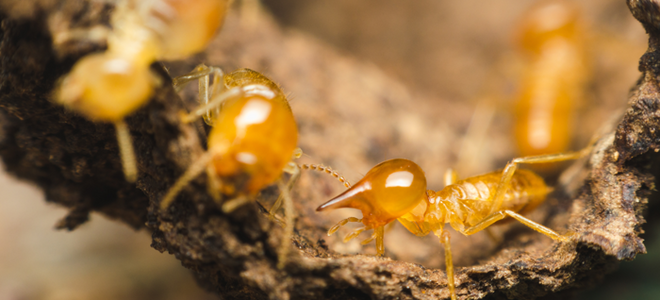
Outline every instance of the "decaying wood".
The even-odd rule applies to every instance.
[[[90,211],[97,211],[139,229],[144,227],[153,232],[153,248],[170,252],[190,269],[201,285],[229,299],[432,299],[449,297],[440,248],[435,239],[423,240],[424,247],[403,247],[394,245],[417,238],[395,231],[386,235],[387,257],[339,254],[342,242],[324,232],[335,219],[316,215],[313,209],[340,189],[339,184],[317,174],[305,174],[294,190],[298,220],[288,262],[283,270],[277,269],[277,250],[284,230],[268,219],[258,205],[247,205],[228,215],[221,212],[207,194],[203,175],[191,184],[165,214],[158,210],[158,203],[172,183],[203,150],[204,137],[195,125],[180,124],[177,112],[194,104],[184,102],[171,88],[168,74],[183,74],[201,62],[226,68],[248,67],[263,71],[292,93],[292,104],[300,129],[300,145],[313,162],[323,162],[341,170],[366,171],[372,165],[390,156],[414,158],[428,173],[429,182],[440,182],[441,166],[448,166],[449,157],[441,153],[456,143],[459,135],[448,124],[460,124],[471,115],[464,105],[438,101],[422,106],[414,101],[425,95],[412,93],[371,66],[355,61],[304,35],[283,30],[266,15],[255,11],[240,20],[234,11],[209,50],[185,61],[152,65],[152,69],[163,82],[148,105],[128,118],[138,158],[140,176],[135,186],[124,182],[112,125],[91,123],[51,102],[51,94],[58,81],[83,54],[104,49],[104,41],[65,39],[53,43],[53,37],[65,31],[107,24],[113,6],[97,2],[10,1],[1,6],[0,83],[0,154],[9,172],[36,183],[45,191],[47,200],[70,208],[70,214],[57,225],[71,230],[85,221]],[[628,1],[631,10],[650,33],[650,47],[640,62],[641,79],[632,90],[625,115],[603,131],[592,155],[565,174],[552,198],[554,205],[544,205],[534,217],[553,228],[576,233],[572,243],[555,243],[540,234],[512,225],[501,245],[492,245],[483,237],[463,239],[454,234],[455,254],[458,258],[457,292],[460,299],[499,298],[528,299],[591,285],[614,267],[618,260],[629,260],[646,251],[641,237],[644,210],[655,179],[649,166],[658,161],[660,110],[659,63],[660,9],[656,1]],[[275,188],[264,191],[259,202],[268,208],[278,193]],[[195,90],[186,90],[182,98],[193,101]]]

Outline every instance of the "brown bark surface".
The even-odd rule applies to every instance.
[[[318,216],[313,209],[340,190],[341,185],[326,176],[307,172],[293,190],[297,215],[296,229],[285,269],[277,269],[277,250],[282,240],[282,228],[270,221],[258,205],[247,205],[228,215],[221,212],[206,192],[204,176],[197,178],[177,199],[168,212],[159,211],[158,204],[171,185],[204,150],[204,137],[195,125],[180,124],[177,112],[194,106],[195,90],[187,89],[180,98],[171,88],[169,74],[183,74],[201,62],[231,70],[242,66],[262,71],[291,92],[291,102],[300,130],[300,146],[308,156],[301,162],[322,162],[346,173],[353,180],[383,159],[399,156],[415,160],[425,169],[432,188],[437,189],[445,166],[450,166],[451,150],[459,143],[459,128],[464,127],[472,112],[465,104],[444,101],[419,101],[428,97],[417,91],[410,91],[369,64],[344,56],[328,46],[305,35],[283,29],[267,15],[249,10],[241,19],[233,11],[220,34],[207,51],[185,61],[152,65],[152,70],[164,81],[149,104],[127,118],[134,140],[140,174],[137,184],[128,184],[123,179],[113,127],[108,124],[93,123],[53,103],[51,95],[58,81],[82,55],[104,49],[103,41],[55,39],[66,31],[107,24],[113,6],[96,2],[9,1],[2,4],[0,54],[0,154],[9,172],[36,183],[45,191],[47,200],[70,208],[70,214],[57,225],[71,230],[85,222],[90,211],[97,211],[139,229],[144,227],[153,232],[153,248],[171,253],[192,272],[202,286],[228,299],[432,299],[448,297],[441,247],[434,238],[419,239],[396,227],[386,234],[386,257],[344,254],[363,251],[354,244],[343,245],[338,237],[326,237],[325,230],[346,213]],[[650,47],[640,62],[641,77],[631,93],[625,116],[605,125],[593,153],[563,174],[549,201],[530,217],[554,229],[577,233],[570,243],[558,243],[515,224],[504,225],[501,245],[492,244],[483,233],[466,239],[453,232],[452,245],[457,262],[457,292],[460,299],[497,298],[528,299],[593,284],[621,261],[646,252],[640,236],[644,209],[654,185],[653,167],[660,149],[659,65],[660,9],[656,1],[628,1],[634,16],[642,22],[650,35]],[[258,202],[269,208],[277,196],[276,188],[264,190]]]

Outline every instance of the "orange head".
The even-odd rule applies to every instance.
[[[579,34],[579,14],[577,8],[571,3],[564,1],[545,1],[538,5],[535,5],[525,16],[521,22],[519,38],[521,46],[525,49],[532,52],[540,52],[547,42],[557,39],[562,39],[575,40]]]
[[[143,64],[112,53],[104,52],[105,53],[91,54],[86,56],[77,62],[71,72],[63,78],[60,87],[56,92],[56,98],[58,102],[82,114],[87,118],[97,121],[115,122],[122,119],[146,103],[152,94],[154,82],[150,73],[148,64]]]
[[[197,0],[193,1],[185,0],[163,0],[153,6],[152,16],[159,21],[154,21],[152,26],[158,34],[162,43],[162,58],[167,60],[172,59],[180,59],[201,51],[203,50],[213,37],[218,29],[222,24],[228,9],[229,0]]]
[[[415,163],[406,159],[392,159],[383,162],[372,168],[360,181],[338,196],[318,207],[317,211],[346,207],[360,209],[363,215],[362,223],[371,228],[376,228],[384,225],[414,209],[425,198],[426,186],[426,179],[423,170]]]

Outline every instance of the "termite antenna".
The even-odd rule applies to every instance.
[[[281,180],[278,182],[278,186],[284,199],[285,213],[286,222],[283,236],[278,253],[278,263],[277,267],[282,270],[286,264],[289,247],[291,247],[291,240],[293,235],[294,229],[294,211],[293,202],[289,193],[290,187]]]
[[[175,183],[170,189],[165,196],[161,202],[160,205],[161,210],[166,211],[172,201],[173,202],[180,191],[192,180],[202,173],[213,157],[214,153],[213,151],[208,151],[196,160]]]
[[[123,170],[126,180],[131,183],[135,182],[137,178],[137,170],[135,153],[133,148],[132,141],[129,130],[126,123],[122,120],[115,122],[116,131],[118,144],[120,152],[120,157],[122,161]]]
[[[203,105],[186,115],[182,116],[182,123],[190,123],[196,120],[196,119],[205,115],[209,112],[219,107],[223,103],[227,100],[233,98],[243,95],[243,90],[239,88],[232,88],[214,96],[209,102]],[[212,124],[212,120],[208,122]]]
[[[302,164],[298,165],[300,169],[310,170],[314,170],[327,173],[328,174],[334,177],[340,181],[346,188],[350,188],[351,187],[351,183],[343,176],[341,176],[338,172],[334,171],[331,167],[327,166],[312,164]]]

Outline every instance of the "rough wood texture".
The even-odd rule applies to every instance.
[[[45,191],[48,200],[71,208],[71,213],[57,226],[72,229],[86,221],[89,211],[98,211],[136,228],[148,227],[153,233],[153,248],[171,253],[190,269],[201,285],[229,299],[432,299],[448,297],[441,249],[431,237],[421,242],[397,229],[386,235],[387,258],[340,254],[332,250],[341,247],[339,239],[325,236],[325,231],[337,218],[314,215],[313,209],[340,189],[338,183],[316,174],[305,174],[295,190],[297,214],[296,232],[286,268],[277,270],[277,252],[283,230],[265,217],[258,205],[247,205],[230,214],[222,214],[207,194],[203,175],[189,186],[166,213],[158,211],[158,202],[187,165],[203,152],[203,137],[194,125],[179,124],[177,113],[186,106],[170,87],[168,73],[157,63],[151,69],[164,80],[147,106],[127,118],[138,156],[140,176],[135,186],[123,180],[113,128],[107,124],[94,124],[51,103],[51,93],[58,80],[82,55],[105,47],[102,42],[72,40],[54,45],[51,37],[72,28],[87,28],[96,24],[106,24],[113,6],[97,2],[9,1],[2,5],[0,79],[0,153],[9,172],[36,183]],[[561,232],[568,230],[577,233],[571,243],[554,243],[540,234],[510,224],[501,245],[492,245],[485,237],[463,238],[454,233],[453,247],[460,266],[457,270],[457,292],[460,299],[497,298],[528,299],[593,284],[623,259],[630,259],[646,251],[640,237],[643,211],[655,179],[649,167],[658,160],[660,114],[658,48],[660,10],[656,1],[629,1],[630,8],[650,34],[650,47],[640,63],[641,78],[632,91],[627,111],[614,130],[605,129],[592,155],[563,176],[550,204],[544,206],[532,217]],[[457,143],[458,133],[447,124],[465,124],[471,112],[463,106],[440,100],[421,106],[414,101],[424,95],[413,94],[372,67],[343,56],[307,36],[284,31],[266,15],[254,12],[239,20],[234,12],[209,50],[186,61],[166,64],[170,74],[183,74],[200,62],[227,68],[248,67],[263,71],[293,93],[292,104],[300,128],[301,146],[314,162],[324,162],[340,170],[364,171],[386,157],[401,156],[414,159],[428,172],[429,182],[439,182],[443,171],[436,166],[447,165],[446,149]],[[260,202],[269,207],[278,191],[267,188]],[[194,90],[185,90],[184,99],[194,99]]]

